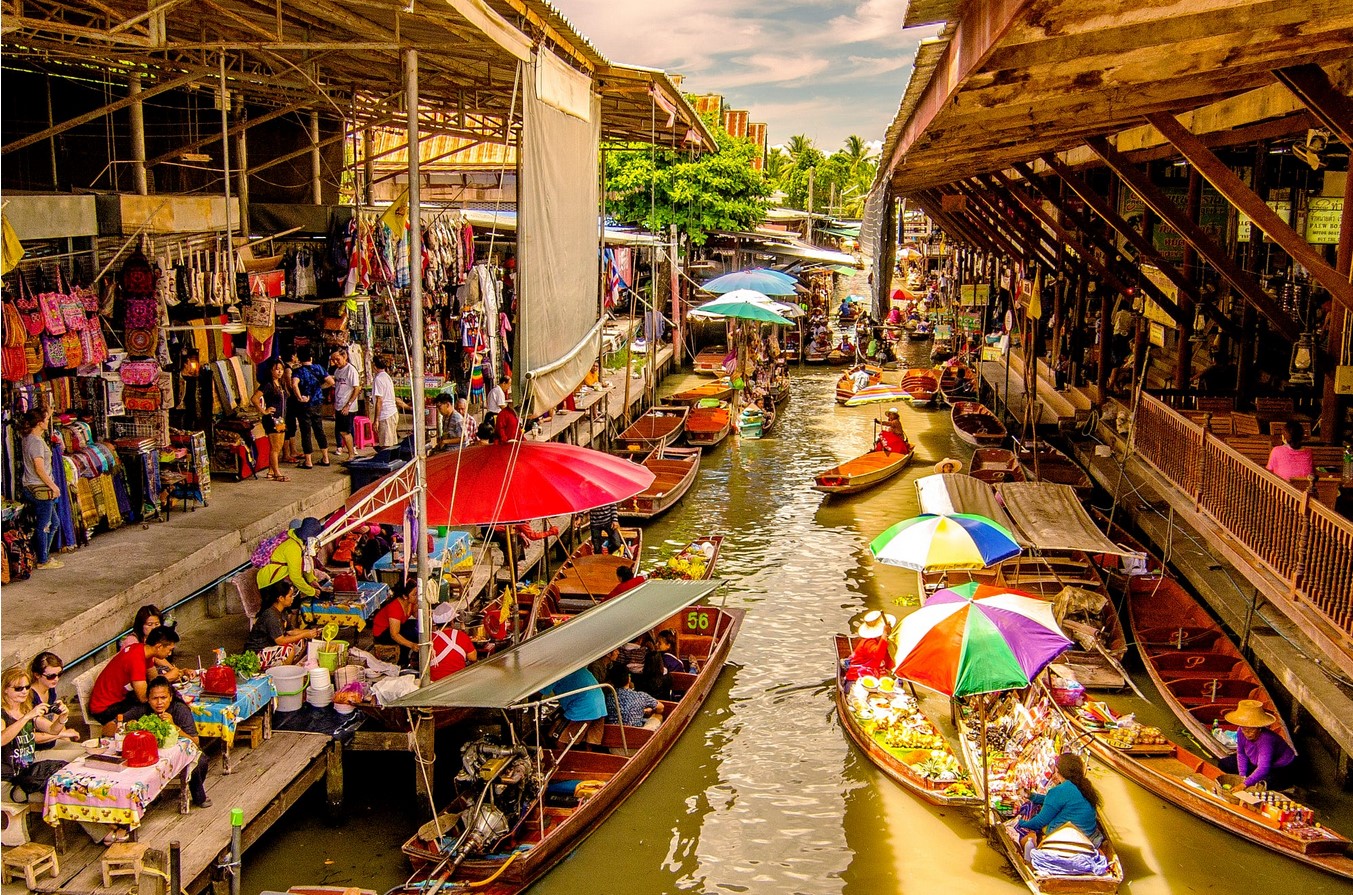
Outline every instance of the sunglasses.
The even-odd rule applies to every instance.
[[[11,690],[15,692],[26,692],[30,690],[31,686],[27,684],[23,685],[11,686]]]
[[[42,675],[43,678],[47,680],[56,680],[60,678],[62,673],[60,670],[55,672],[44,672]]]

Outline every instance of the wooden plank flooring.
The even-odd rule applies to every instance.
[[[167,851],[170,841],[178,840],[181,845],[181,873],[185,891],[197,891],[205,885],[220,853],[230,845],[230,809],[242,808],[245,822],[243,841],[247,850],[312,784],[323,778],[325,768],[324,754],[331,740],[325,735],[279,731],[255,749],[239,747],[234,751],[235,773],[223,776],[219,756],[215,756],[205,785],[213,803],[210,808],[193,808],[188,816],[177,813],[177,791],[164,794],[150,809],[137,833],[138,841],[148,844],[152,850]],[[77,824],[65,824],[66,852],[60,855],[61,877],[40,879],[39,892],[125,895],[135,884],[133,877],[115,877],[111,890],[102,887],[100,859],[106,849],[93,843]],[[38,841],[51,841],[51,830],[40,819],[34,824]],[[21,881],[3,885],[3,895],[18,895],[27,891]],[[150,860],[157,866],[165,866],[162,855]]]

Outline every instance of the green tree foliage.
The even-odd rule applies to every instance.
[[[785,145],[772,151],[772,157],[779,156],[776,163],[767,165],[767,172],[775,188],[784,193],[785,206],[808,210],[811,181],[812,211],[852,218],[862,217],[864,202],[877,169],[877,160],[865,140],[857,135],[848,136],[842,148],[828,156],[816,148],[807,135],[793,135]]]
[[[704,116],[707,125],[716,138],[718,150],[695,157],[669,150],[637,147],[608,151],[605,156],[607,213],[621,223],[641,225],[650,230],[661,231],[674,224],[696,244],[703,244],[709,231],[747,231],[763,221],[770,188],[763,174],[751,167],[758,150],[750,140],[731,137],[712,116]]]

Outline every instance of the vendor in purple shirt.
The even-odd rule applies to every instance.
[[[1235,791],[1264,783],[1269,790],[1281,790],[1295,785],[1295,750],[1271,727],[1278,719],[1264,709],[1259,700],[1240,700],[1236,709],[1224,716],[1225,720],[1239,728],[1236,754],[1223,759],[1220,764],[1222,771],[1243,776],[1243,786],[1236,786]]]

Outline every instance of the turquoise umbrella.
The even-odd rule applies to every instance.
[[[753,290],[764,295],[795,295],[795,289],[792,280],[786,281],[786,275],[771,271],[755,269],[734,272],[717,277],[703,284],[700,290],[717,294],[743,290]]]
[[[785,325],[793,325],[793,321],[776,311],[771,305],[771,301],[765,294],[752,290],[742,289],[727,293],[693,310],[702,314]]]

